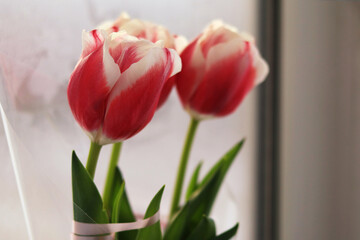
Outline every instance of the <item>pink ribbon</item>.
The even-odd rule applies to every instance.
[[[97,224],[89,223],[85,223],[73,221],[73,227],[72,240],[114,240],[114,233],[124,231],[139,229],[144,228],[150,226],[154,224],[160,220],[160,215],[159,211],[152,216],[146,219],[135,221],[137,222],[121,223]],[[96,236],[98,235],[104,235],[102,236]]]

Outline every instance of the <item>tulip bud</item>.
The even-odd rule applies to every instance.
[[[233,112],[250,90],[255,86],[263,81],[267,75],[269,70],[268,65],[260,55],[255,45],[254,40],[249,34],[242,33],[238,33],[236,29],[219,21],[214,21],[194,40],[182,51],[181,56],[183,66],[181,72],[173,77],[175,78],[177,91],[184,107],[195,119],[200,120],[208,118],[225,116]]]
[[[69,104],[73,114],[78,123],[88,134],[92,141],[102,145],[127,139],[134,135],[144,128],[152,118],[157,107],[162,89],[167,79],[181,70],[181,61],[175,50],[164,48],[161,41],[154,43],[131,36],[123,31],[109,34],[102,30],[94,30],[90,32],[83,32],[83,48],[81,56],[70,78],[67,92]]]
[[[129,15],[125,12],[120,15],[118,19],[113,22],[109,21],[102,24],[97,28],[104,29],[108,33],[116,32],[121,31],[126,31],[130,35],[134,36],[141,39],[146,39],[154,43],[160,40],[164,41],[164,47],[169,48],[175,49],[179,54],[188,42],[184,36],[171,35],[165,27],[151,22],[145,21],[138,19],[131,19]],[[159,101],[158,108],[166,101],[174,85],[174,79],[170,78],[169,80],[165,82]]]

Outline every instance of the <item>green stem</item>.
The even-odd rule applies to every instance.
[[[177,177],[174,191],[170,213],[170,219],[171,219],[178,209],[184,180],[186,170],[190,152],[195,134],[199,122],[200,121],[193,118],[192,117],[188,130],[187,135],[184,146],[178,169]]]
[[[86,166],[86,168],[91,178],[93,179],[95,174],[96,167],[99,156],[100,151],[102,146],[94,142],[91,142],[88,158]]]
[[[122,142],[118,142],[118,143],[113,144],[113,147],[110,161],[108,171],[106,180],[105,185],[103,196],[104,208],[108,210],[109,209],[111,192],[112,191],[115,173],[119,158],[122,144]]]

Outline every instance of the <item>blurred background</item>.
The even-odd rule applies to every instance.
[[[81,52],[81,29],[90,30],[103,21],[114,19],[124,10],[132,16],[164,25],[174,34],[182,34],[191,40],[212,20],[218,18],[256,36],[257,43],[271,70],[267,80],[247,97],[235,113],[226,118],[206,121],[200,126],[190,159],[189,172],[194,168],[199,160],[204,160],[204,170],[208,168],[237,141],[246,136],[247,142],[228,175],[213,213],[221,231],[239,221],[240,227],[236,239],[245,240],[355,240],[360,239],[360,171],[360,1],[292,0],[249,0],[145,1],[55,0],[51,1],[31,0],[5,0],[0,2],[0,105],[1,114],[0,137],[0,187],[1,191],[0,210],[0,238],[15,240],[68,239],[71,231],[72,209],[70,175],[70,155],[73,148],[84,161],[90,142],[76,124],[67,105],[66,94],[67,82]],[[154,193],[165,183],[166,189],[161,207],[163,213],[168,212],[175,174],[189,118],[180,105],[174,90],[169,100],[156,114],[152,122],[140,133],[124,144],[120,164],[125,176],[130,197],[136,211],[143,212]],[[95,180],[101,190],[106,172],[110,146],[106,146],[102,152]]]

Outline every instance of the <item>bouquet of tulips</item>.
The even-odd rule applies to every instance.
[[[67,91],[69,104],[75,119],[91,140],[88,158],[84,167],[74,151],[72,157],[72,177],[74,218],[72,239],[104,239],[137,240],[149,239],[156,240],[195,240],[230,239],[237,233],[238,224],[224,233],[218,234],[213,220],[209,216],[220,187],[232,163],[243,145],[244,139],[238,142],[200,179],[201,163],[197,165],[187,186],[187,192],[183,194],[184,178],[193,141],[198,125],[204,120],[228,115],[233,112],[252,88],[264,80],[268,72],[268,66],[261,57],[251,36],[244,33],[240,33],[233,27],[226,25],[220,21],[214,21],[197,37],[188,44],[184,37],[170,34],[164,27],[136,19],[132,19],[123,13],[116,21],[103,23],[96,29],[82,34],[83,48],[80,58],[70,78]],[[139,132],[149,123],[157,109],[165,102],[173,86],[175,86],[184,109],[189,113],[191,119],[177,173],[170,213],[166,222],[160,225],[159,215],[160,203],[164,188],[163,186],[150,202],[142,220],[136,218],[131,206],[131,197],[127,195],[125,181],[118,164],[121,146],[125,141]],[[102,196],[93,181],[101,148],[106,144],[113,144],[113,148]],[[185,197],[185,202],[180,204],[181,197]]]

